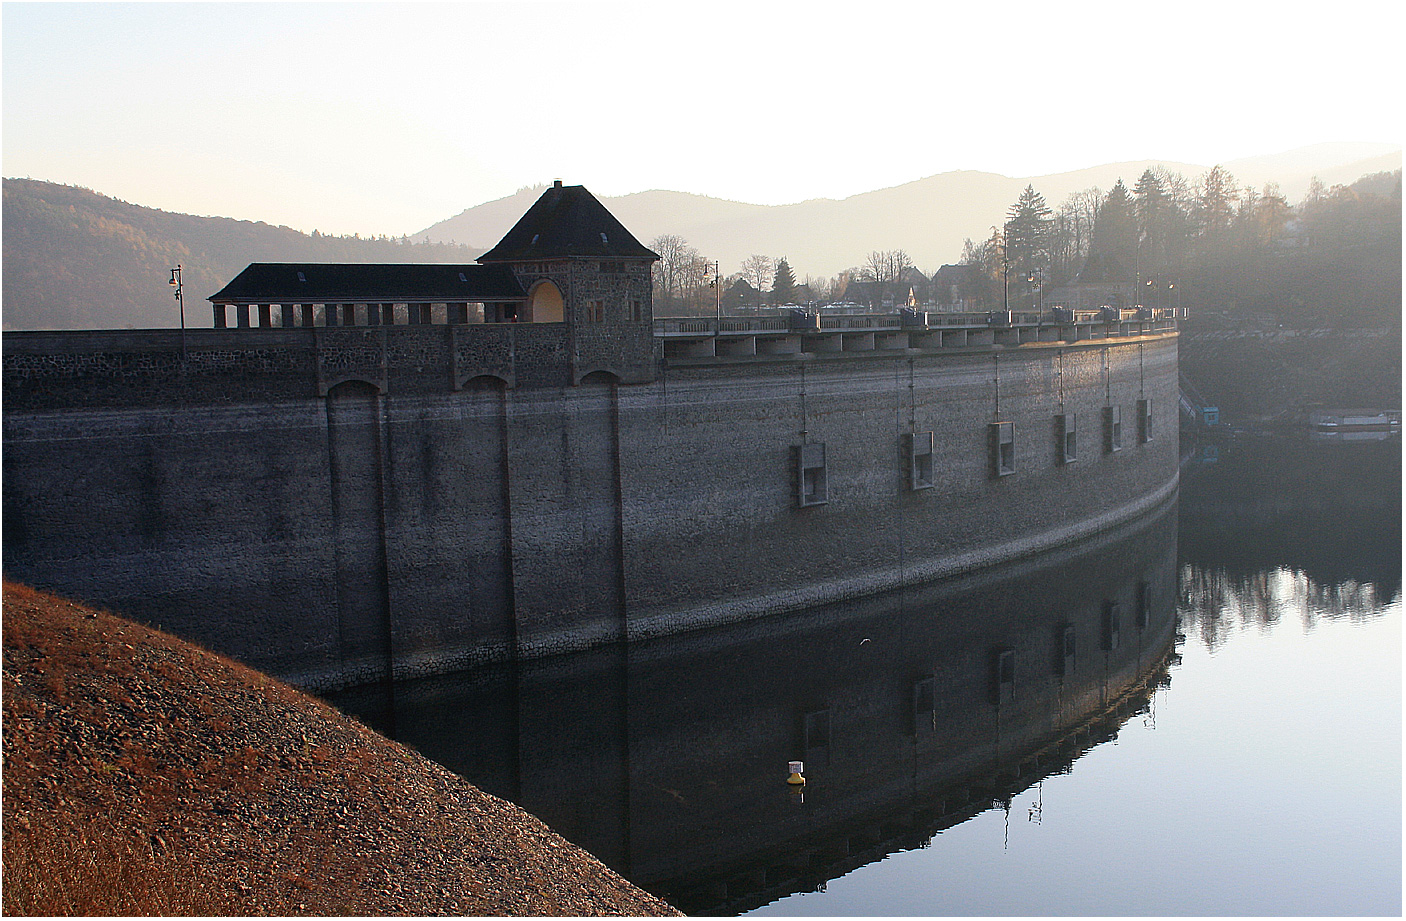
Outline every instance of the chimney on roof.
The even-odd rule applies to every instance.
[[[556,188],[562,188],[563,184],[561,179],[555,179],[553,187]]]

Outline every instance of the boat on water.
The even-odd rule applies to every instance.
[[[1309,419],[1310,426],[1314,432],[1329,433],[1378,432],[1392,433],[1401,431],[1401,411],[1343,410],[1341,411],[1323,411],[1311,413]]]
[[[1399,437],[1401,430],[1401,411],[1354,410],[1318,411],[1309,414],[1308,427],[1310,438],[1316,441],[1380,441]]]

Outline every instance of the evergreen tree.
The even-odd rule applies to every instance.
[[[1170,212],[1173,207],[1160,177],[1150,167],[1142,174],[1134,191],[1134,209],[1142,248],[1140,262],[1145,271],[1150,273],[1163,271],[1170,263],[1172,224]]]
[[[790,303],[793,301],[796,284],[794,274],[786,258],[782,257],[777,264],[772,283],[771,296],[772,304],[777,305]]]
[[[1139,254],[1139,234],[1133,202],[1120,179],[1108,194],[1101,205],[1095,222],[1089,258],[1098,257],[1106,266],[1115,267],[1131,280],[1138,268]]]
[[[1293,217],[1293,210],[1275,182],[1267,183],[1260,195],[1255,217],[1259,243],[1263,245],[1274,245],[1283,237],[1286,227]]]
[[[1041,194],[1028,185],[1016,202],[1010,208],[1006,225],[1006,248],[1012,275],[1018,275],[1023,278],[1033,272],[1042,274],[1048,272],[1051,264],[1051,248],[1054,226],[1053,214]]]
[[[1051,266],[1055,224],[1052,212],[1041,194],[1028,185],[1009,210],[1005,228],[1006,238],[1005,251],[1010,263],[1004,268],[1008,275],[1002,284],[1011,284],[1011,297],[1024,296],[1032,306],[1036,302],[1035,287],[1048,280]]]
[[[1236,203],[1239,197],[1233,176],[1220,165],[1216,165],[1201,178],[1196,195],[1195,214],[1198,235],[1206,245],[1214,246],[1222,244],[1234,220]]]

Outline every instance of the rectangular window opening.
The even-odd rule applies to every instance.
[[[807,753],[820,749],[825,749],[829,747],[831,726],[830,711],[827,709],[805,713],[803,719],[804,746]]]
[[[587,300],[587,318],[588,322],[598,323],[603,322],[605,318],[604,303],[602,300]]]
[[[993,663],[994,694],[997,704],[1008,703],[1014,699],[1015,679],[1015,651],[1009,647],[996,650]]]
[[[1076,631],[1072,625],[1065,625],[1062,629],[1060,639],[1059,673],[1064,676],[1071,676],[1075,673],[1077,650]]]
[[[1121,612],[1119,603],[1115,601],[1109,601],[1104,604],[1103,619],[1103,651],[1115,651],[1119,648]]]
[[[1143,444],[1153,441],[1153,428],[1152,401],[1148,399],[1142,399],[1137,402],[1139,429],[1139,439]]]
[[[798,464],[798,502],[803,507],[828,503],[827,462],[824,442],[799,446],[797,450]]]
[[[1076,414],[1071,413],[1057,415],[1059,436],[1060,440],[1059,445],[1061,463],[1066,464],[1074,462],[1077,458],[1077,433]]]
[[[1106,447],[1108,454],[1121,450],[1123,443],[1121,420],[1121,406],[1107,406],[1104,411],[1105,415]]]
[[[912,689],[913,717],[914,732],[931,731],[936,728],[935,706],[936,702],[936,682],[934,677],[925,677],[915,682]]]
[[[993,467],[994,476],[1005,476],[1015,473],[1015,467],[1014,422],[997,422],[991,424],[990,428],[992,441]]]
[[[933,432],[925,432],[905,435],[905,455],[908,461],[908,469],[909,489],[914,491],[932,488],[934,484],[933,473]]]

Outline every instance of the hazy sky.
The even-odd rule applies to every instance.
[[[1119,2],[705,3],[655,3],[127,4],[4,3],[3,14],[3,173],[78,185],[165,210],[263,220],[326,233],[411,233],[469,207],[557,177],[605,196],[662,187],[764,204],[845,196],[960,168],[1030,176],[1143,157],[1205,165],[1327,141],[1401,142],[1401,16],[1379,0],[1346,0],[1318,5],[1228,1],[1152,4]]]

